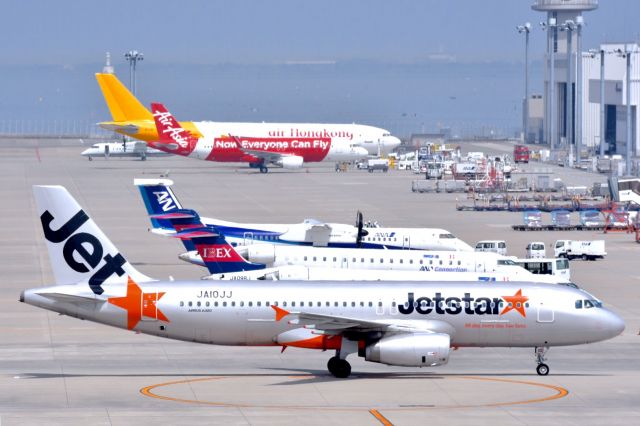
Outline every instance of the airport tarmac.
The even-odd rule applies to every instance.
[[[0,425],[47,424],[81,425],[174,424],[421,424],[439,422],[450,425],[506,424],[629,425],[640,419],[639,272],[640,247],[631,235],[584,232],[515,232],[510,225],[522,222],[521,214],[505,212],[457,212],[454,203],[465,194],[417,194],[411,192],[412,172],[367,173],[363,171],[334,172],[333,164],[319,164],[297,171],[272,170],[266,175],[235,164],[215,164],[175,157],[146,160],[116,159],[88,161],[80,156],[81,146],[50,146],[43,144],[21,148],[18,143],[0,144],[1,247],[2,289],[0,296]],[[584,346],[552,348],[548,353],[549,377],[536,376],[533,349],[461,349],[452,353],[448,366],[425,369],[390,367],[351,357],[353,375],[346,380],[332,378],[324,367],[331,354],[300,349],[220,347],[165,340],[58,315],[18,302],[20,290],[54,282],[31,191],[32,184],[58,184],[66,186],[127,258],[145,274],[160,278],[192,279],[205,274],[205,270],[179,261],[180,243],[150,234],[142,202],[132,180],[136,177],[158,177],[168,171],[182,204],[204,215],[242,222],[296,222],[308,217],[335,222],[355,222],[356,211],[387,226],[444,227],[472,245],[480,239],[505,239],[510,254],[523,256],[527,242],[540,239],[549,245],[557,239],[605,239],[608,256],[604,261],[571,263],[572,280],[598,297],[625,319],[627,330],[614,340]],[[604,181],[603,176],[551,167],[570,186],[571,180]],[[467,150],[483,150],[475,144]]]

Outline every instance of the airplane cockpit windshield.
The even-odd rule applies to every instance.
[[[440,233],[439,238],[444,239],[455,239],[456,237],[452,234],[441,234]]]
[[[575,308],[577,309],[581,309],[600,308],[603,306],[601,302],[597,300],[593,299],[585,299],[583,300],[576,300],[575,303]]]

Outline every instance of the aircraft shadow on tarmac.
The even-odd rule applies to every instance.
[[[473,373],[469,374],[457,373],[449,373],[445,374],[430,372],[409,372],[405,373],[397,372],[382,373],[368,372],[353,372],[348,379],[337,379],[325,370],[291,369],[272,368],[267,370],[272,372],[258,373],[225,373],[221,374],[209,373],[165,373],[133,374],[124,373],[102,374],[43,373],[23,373],[15,376],[21,379],[96,378],[115,378],[146,377],[151,378],[155,377],[198,378],[216,377],[227,378],[260,378],[269,377],[285,379],[284,381],[273,383],[268,386],[282,386],[303,385],[330,382],[338,382],[358,380],[423,380],[427,379],[434,380],[443,380],[447,378],[468,377],[491,378],[522,377],[540,377],[536,374],[508,373]],[[554,377],[607,377],[612,375],[604,374],[587,374],[567,373],[565,374],[554,374]],[[286,380],[292,378],[296,380]]]

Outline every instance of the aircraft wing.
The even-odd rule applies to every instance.
[[[291,156],[290,154],[269,151],[252,149],[242,147],[242,146],[238,137],[229,135],[234,141],[236,145],[237,149],[241,150],[244,153],[258,158],[262,160],[266,163],[274,163],[278,162],[281,158]]]
[[[277,307],[273,307],[276,312],[276,322],[286,317],[287,321],[291,324],[298,324],[305,328],[321,330],[329,332],[338,333],[347,331],[359,333],[364,333],[374,331],[379,331],[385,333],[446,333],[450,335],[454,334],[455,330],[451,325],[445,322],[436,320],[382,320],[378,321],[347,317],[300,312],[289,312]]]

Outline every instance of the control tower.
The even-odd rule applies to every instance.
[[[576,153],[580,152],[582,135],[581,116],[582,108],[575,108],[575,105],[582,105],[582,84],[575,85],[575,81],[581,81],[582,67],[582,60],[576,61],[576,53],[581,51],[581,33],[584,25],[583,12],[594,10],[598,7],[598,0],[536,0],[532,6],[533,10],[547,13],[546,21],[540,23],[547,32],[547,49],[545,59],[545,71],[544,94],[545,103],[544,122],[544,133],[546,141],[552,149],[560,149],[572,152],[572,144],[576,145]]]

